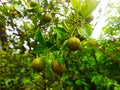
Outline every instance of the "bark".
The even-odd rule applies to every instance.
[[[6,51],[8,47],[7,35],[5,25],[0,24],[0,42],[2,49],[2,50]]]

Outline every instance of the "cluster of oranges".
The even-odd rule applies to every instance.
[[[35,58],[32,62],[32,67],[35,71],[40,72],[44,70],[46,65],[46,60],[44,58],[38,57],[39,58]],[[52,67],[53,71],[60,75],[65,71],[65,65],[63,64],[58,63],[57,59],[56,61],[55,59],[52,63]]]
[[[65,41],[65,43],[66,41],[65,46],[71,50],[71,51],[80,50],[80,46],[81,48],[80,44],[80,40],[78,38],[74,37],[71,37]],[[32,68],[37,71],[40,72],[45,69],[46,63],[46,62],[45,58],[37,57],[39,58],[35,58],[32,62]],[[61,64],[56,60],[55,59],[52,63],[52,70],[58,74],[60,75],[64,72],[66,68],[65,64]]]

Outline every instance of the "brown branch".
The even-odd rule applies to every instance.
[[[97,65],[98,67],[99,65],[99,64],[96,57],[95,52],[93,49],[91,56],[92,55]]]
[[[107,52],[102,48],[99,47],[98,44],[93,43],[89,42],[88,43],[92,46],[94,46],[98,49],[104,54],[110,58],[112,58],[110,59],[120,64],[120,61],[117,59],[112,55]]]
[[[97,46],[98,49],[103,53],[114,61],[120,64],[120,61],[118,60],[110,54],[101,48]]]

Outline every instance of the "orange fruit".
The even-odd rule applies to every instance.
[[[59,64],[57,60],[55,60],[54,62],[53,60],[52,67],[53,71],[60,75],[65,71],[65,65],[63,64]]]
[[[17,11],[13,11],[12,13],[13,15],[17,15],[19,13]]]
[[[43,70],[45,68],[46,64],[45,59],[43,58],[37,57],[39,58],[35,58],[32,62],[32,68],[37,71],[39,72]]]
[[[70,37],[67,41],[67,45],[69,49],[75,51],[76,50],[80,50],[80,40],[78,38],[74,37]]]
[[[47,13],[43,15],[43,21],[47,23],[48,22],[50,22],[52,17],[51,16],[49,13]]]
[[[91,15],[86,18],[86,22],[89,23],[94,19],[93,15]]]

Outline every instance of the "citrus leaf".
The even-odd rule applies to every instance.
[[[58,27],[54,28],[55,35],[56,34],[57,34],[57,38],[60,39],[65,38],[63,37],[67,35],[67,31],[63,28],[61,27]]]
[[[35,54],[39,53],[40,52],[44,52],[45,48],[42,46],[38,46],[34,47],[34,48],[31,52]]]
[[[81,6],[80,14],[81,14],[83,18],[87,18],[88,16],[92,14],[92,13],[96,8],[98,4],[98,1],[92,0],[84,0],[83,4]]]
[[[35,36],[38,42],[40,42],[41,45],[45,46],[46,44],[41,32],[39,28],[36,32]]]
[[[81,4],[80,0],[71,0],[72,6],[76,11],[79,11],[81,8]]]
[[[22,82],[24,85],[29,84],[32,82],[28,79],[26,78],[25,77],[22,81]]]

